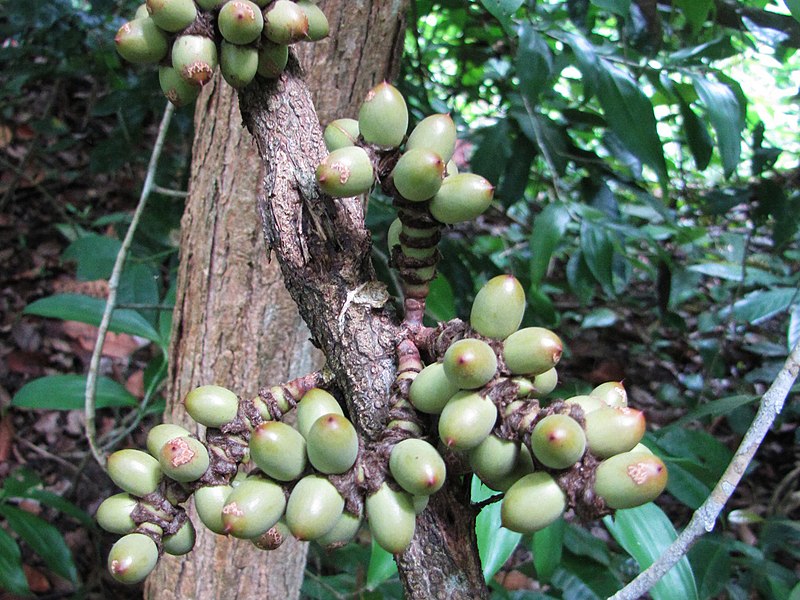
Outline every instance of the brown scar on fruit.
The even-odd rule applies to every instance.
[[[184,69],[186,77],[191,80],[203,85],[208,82],[211,78],[213,71],[207,63],[200,61],[196,61],[188,65]]]
[[[646,462],[641,462],[630,465],[627,469],[628,476],[638,485],[644,484],[653,471],[653,466]],[[656,467],[656,471],[660,471],[660,466]]]
[[[172,455],[170,462],[173,467],[179,467],[192,461],[196,454],[190,447],[186,440],[180,438],[176,438],[168,442]]]
[[[337,162],[331,164],[330,168],[338,172],[339,174],[339,180],[340,184],[345,184],[348,180],[351,174],[351,169],[342,163]]]
[[[235,501],[231,503],[226,505],[222,508],[222,514],[228,515],[228,514],[236,516],[242,516],[245,514],[238,507]]]

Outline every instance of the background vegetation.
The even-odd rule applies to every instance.
[[[466,315],[476,289],[493,275],[510,270],[524,283],[532,306],[524,321],[553,327],[567,344],[558,394],[572,396],[608,379],[624,379],[635,406],[645,409],[652,428],[645,441],[670,467],[669,493],[634,518],[620,517],[587,527],[558,523],[529,539],[500,533],[491,509],[479,521],[482,556],[499,598],[603,598],[614,592],[662,547],[708,495],[753,417],[757,401],[800,336],[800,201],[797,136],[800,32],[799,2],[700,0],[418,1],[412,5],[401,86],[417,119],[432,112],[450,112],[461,128],[460,161],[496,184],[496,204],[478,224],[449,230],[429,309],[431,320]],[[9,269],[2,279],[2,404],[0,519],[0,587],[16,593],[108,596],[102,565],[106,540],[87,518],[107,492],[108,483],[82,486],[94,468],[72,411],[82,408],[87,349],[73,323],[98,324],[107,281],[136,197],[163,104],[153,70],[123,67],[113,48],[113,34],[136,3],[55,1],[9,4],[0,15],[0,161],[0,237]],[[126,264],[112,330],[120,333],[116,354],[106,355],[97,403],[104,449],[127,443],[139,424],[157,419],[167,346],[180,214],[191,139],[191,115],[184,109],[173,126],[160,164],[156,188]],[[800,598],[800,465],[797,403],[788,403],[721,522],[693,550],[670,584],[652,592],[659,598]],[[401,597],[388,558],[369,546],[352,545],[334,554],[313,551],[304,592],[310,597]],[[393,213],[379,199],[370,205],[376,264],[386,265],[385,231]],[[635,529],[643,520],[652,524],[646,533]]]

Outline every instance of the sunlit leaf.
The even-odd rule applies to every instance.
[[[741,108],[736,95],[729,86],[723,83],[698,76],[694,76],[692,80],[699,97],[707,111],[713,127],[717,135],[717,141],[726,178],[732,175],[739,163],[741,151],[741,133],[744,126]]]
[[[792,311],[790,318],[787,334],[788,348],[791,351],[800,340],[800,304],[798,304]]]
[[[800,0],[784,0],[785,4],[790,11],[792,15],[796,20],[800,21]]]
[[[521,534],[501,527],[501,503],[497,501],[484,507],[477,516],[476,523],[476,533],[479,553],[485,579],[490,581],[511,555],[521,539]],[[496,494],[496,493],[483,485],[477,477],[472,477],[472,502],[480,502]]]
[[[86,375],[80,375],[68,374],[48,376],[32,380],[23,386],[14,396],[11,405],[28,408],[54,410],[70,410],[83,409],[86,383]],[[138,406],[138,400],[120,384],[106,377],[99,377],[97,381],[97,391],[95,401],[96,408]]]
[[[371,551],[367,573],[367,579],[366,586],[368,590],[374,590],[387,580],[397,573],[397,567],[392,554],[383,549],[373,539],[371,547]]]
[[[713,4],[713,0],[676,0],[676,4],[682,11],[693,30],[697,31],[703,24]]]
[[[793,302],[797,301],[797,290],[793,288],[776,288],[768,290],[759,290],[749,293],[733,305],[733,314],[737,320],[754,325],[761,323],[789,309]],[[723,317],[730,313],[727,309],[720,312]]]

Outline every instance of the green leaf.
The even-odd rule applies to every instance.
[[[367,573],[367,577],[366,586],[367,590],[374,590],[397,573],[397,567],[392,554],[383,549],[373,540]]]
[[[800,304],[794,307],[790,316],[789,324],[787,334],[787,346],[790,352],[799,341],[800,343]]]
[[[739,163],[741,150],[741,135],[744,125],[740,104],[733,90],[723,83],[700,77],[695,75],[692,80],[699,97],[706,109],[717,136],[717,141],[722,161],[725,176],[730,178]]]
[[[713,4],[713,0],[676,0],[676,4],[681,10],[694,31],[698,31],[705,21]]]
[[[109,278],[122,242],[113,238],[96,234],[90,234],[78,238],[67,247],[62,254],[63,260],[74,260],[77,264],[76,276],[80,279],[86,281]]]
[[[697,580],[700,598],[716,598],[723,592],[725,584],[730,579],[731,571],[731,560],[729,551],[725,544],[716,539],[701,538],[690,551],[688,556]]]
[[[13,594],[24,596],[30,595],[30,592],[25,574],[22,567],[20,550],[13,538],[0,526],[0,589],[3,589]]]
[[[516,61],[516,70],[520,80],[520,91],[534,107],[552,72],[553,66],[553,58],[549,47],[544,38],[535,30],[531,24],[527,23],[522,26]]]
[[[0,505],[0,514],[5,518],[9,525],[44,561],[50,570],[72,582],[77,582],[78,576],[71,553],[58,529],[40,518],[25,511],[6,505]]]
[[[548,583],[561,563],[563,549],[566,524],[562,517],[545,528],[534,533],[532,543],[533,559],[538,581]]]
[[[582,252],[573,252],[567,264],[566,274],[570,289],[576,296],[583,305],[588,304],[594,296],[595,290],[595,280],[585,260]]]
[[[777,288],[769,290],[759,290],[749,293],[733,305],[733,315],[738,321],[755,325],[763,322],[789,309],[798,299],[797,289],[792,288]],[[726,317],[730,311],[726,309],[721,312],[721,316]]]
[[[618,321],[618,314],[610,308],[600,307],[589,312],[583,319],[581,323],[581,328],[584,329],[609,327]]]
[[[609,11],[626,18],[630,13],[631,0],[591,0],[591,3],[601,9]]]
[[[564,235],[571,219],[569,211],[564,203],[557,202],[547,205],[544,209],[534,220],[533,228],[529,242],[531,255],[530,264],[531,285],[538,285],[546,275],[553,253]]]
[[[750,395],[737,395],[719,399],[702,405],[690,411],[671,425],[678,427],[685,425],[694,420],[709,416],[720,416],[725,415],[742,406],[754,403],[758,401],[759,397]]]
[[[14,396],[11,405],[20,407],[53,410],[70,410],[83,409],[86,384],[86,375],[67,374],[42,377],[31,381],[23,386]],[[120,384],[106,377],[99,377],[97,381],[96,408],[117,407],[136,407],[139,401]]]
[[[479,142],[470,162],[471,171],[480,175],[492,182],[497,183],[505,169],[510,153],[510,134],[508,121],[504,119],[491,126],[481,129],[478,134]]]
[[[800,22],[800,0],[784,0],[784,3],[787,7],[792,15],[796,20]]]
[[[486,581],[490,581],[511,555],[522,537],[520,533],[511,531],[501,526],[501,502],[494,502],[481,510],[476,519],[476,531],[478,548],[484,575]],[[484,486],[475,475],[472,479],[471,497],[473,502],[480,502],[494,495],[495,492]]]
[[[428,315],[437,322],[448,321],[456,316],[455,298],[452,287],[444,275],[439,273],[435,279],[429,283],[429,294],[426,300],[425,310]]]
[[[515,37],[515,33],[513,29],[513,24],[512,17],[522,5],[525,0],[481,0],[481,4],[486,8],[486,10],[496,18],[511,37]]]
[[[580,246],[585,261],[591,273],[607,294],[614,296],[613,275],[613,258],[614,252],[613,245],[605,230],[595,222],[585,218],[581,223],[580,238]]]
[[[100,324],[105,306],[105,301],[101,299],[83,295],[73,294],[58,294],[37,300],[24,308],[24,314],[30,314],[44,317],[78,321],[96,326]],[[113,311],[109,328],[112,332],[120,332],[138,336],[160,344],[162,340],[155,328],[138,312],[128,309],[118,309]]]
[[[709,133],[705,125],[686,101],[682,97],[679,101],[679,106],[683,121],[683,127],[685,132],[688,145],[693,157],[696,166],[699,171],[704,171],[709,165],[713,149],[713,142]]]
[[[94,520],[84,511],[75,505],[54,493],[42,489],[42,482],[38,475],[29,469],[20,468],[13,471],[2,483],[1,489],[4,497],[19,498],[31,498],[73,517],[85,526],[90,528],[94,527]]]
[[[610,533],[621,546],[638,562],[640,569],[644,570],[656,560],[677,537],[675,530],[669,519],[659,507],[651,502],[639,507],[617,511],[614,517],[606,516],[603,521]],[[684,600],[697,600],[698,596],[695,580],[688,559],[685,555],[649,592],[654,600],[673,600],[677,598]]]

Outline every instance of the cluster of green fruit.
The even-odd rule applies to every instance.
[[[135,64],[159,63],[159,83],[165,95],[173,104],[180,106],[194,102],[203,84],[208,83],[218,63],[224,79],[236,89],[249,84],[257,74],[266,78],[276,78],[285,69],[288,59],[288,45],[300,41],[317,41],[327,37],[329,30],[327,18],[312,0],[196,0],[148,0],[137,11],[134,18],[119,29],[115,39],[117,50],[124,59]]]

